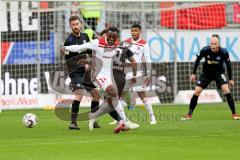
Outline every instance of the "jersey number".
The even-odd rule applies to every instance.
[[[107,79],[104,77],[102,77],[98,79],[101,84],[105,83]]]

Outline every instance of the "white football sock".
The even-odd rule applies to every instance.
[[[148,98],[145,98],[143,101],[144,105],[150,116],[154,115],[152,105]]]
[[[121,120],[127,121],[127,118],[125,114],[124,109],[119,101],[120,100],[116,97],[113,97],[112,99],[112,103],[115,109],[121,117],[123,119]]]

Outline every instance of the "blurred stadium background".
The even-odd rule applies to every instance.
[[[60,99],[51,89],[50,84],[54,85],[65,84],[60,82],[66,73],[65,70],[64,59],[60,57],[59,50],[68,34],[71,32],[68,22],[68,18],[72,15],[76,15],[80,16],[84,23],[83,32],[86,32],[92,38],[97,38],[100,32],[107,27],[112,26],[117,26],[120,31],[120,39],[123,40],[130,36],[130,26],[135,22],[142,24],[142,35],[148,42],[152,50],[151,57],[153,63],[152,80],[153,92],[156,93],[161,103],[173,103],[179,91],[186,90],[192,90],[195,86],[189,82],[189,77],[196,55],[203,46],[207,45],[212,34],[219,34],[221,38],[221,45],[227,48],[231,58],[233,69],[233,77],[236,83],[232,91],[235,100],[239,102],[240,92],[240,44],[240,3],[236,1],[224,1],[218,2],[200,1],[182,2],[178,0],[174,2],[158,1],[125,1],[102,0],[101,2],[73,1],[26,1],[2,0],[0,13],[1,21],[0,25],[1,29],[0,82],[0,105],[3,109],[46,108],[50,107]],[[216,88],[213,83],[209,88]],[[197,69],[200,73],[201,68]]]

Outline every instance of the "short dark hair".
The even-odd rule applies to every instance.
[[[115,27],[109,27],[107,31],[108,32],[117,32],[117,35],[119,33],[118,29]]]
[[[132,25],[131,28],[137,28],[141,30],[141,25],[136,23]]]
[[[71,16],[69,19],[69,25],[72,21],[77,20],[81,21],[79,17],[77,16]]]
[[[220,36],[217,34],[213,34],[212,37],[216,37],[219,41],[220,40]]]

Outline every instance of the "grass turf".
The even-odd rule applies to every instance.
[[[114,126],[107,124],[112,120],[107,114],[99,119],[102,128],[91,131],[88,130],[86,121],[79,121],[80,131],[71,131],[67,129],[70,122],[59,120],[56,116],[53,110],[31,110],[3,111],[0,115],[0,160],[50,160],[54,159],[59,160],[74,160],[78,159],[83,160],[136,160],[153,160],[157,159],[164,160],[174,160],[178,159],[183,160],[213,160],[240,159],[240,144],[240,121],[235,121],[231,119],[230,111],[226,103],[220,104],[212,104],[198,105],[192,121],[179,121],[181,115],[185,114],[187,110],[187,106],[166,106],[162,105],[153,107],[157,116],[158,124],[154,126],[150,125],[147,119],[146,113],[141,106],[132,111],[127,111],[130,118],[141,125],[138,130],[133,130],[115,135],[112,133]],[[25,128],[22,123],[22,118],[24,114],[30,112],[34,113],[38,116],[39,122],[35,128]],[[88,109],[81,109],[80,112],[84,112]]]

